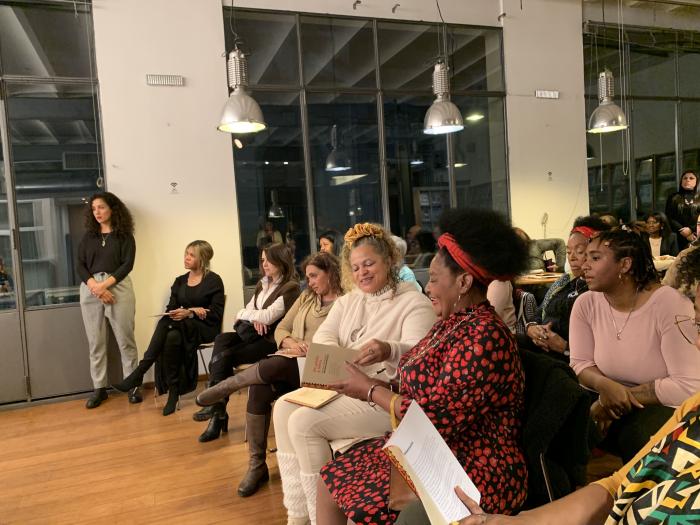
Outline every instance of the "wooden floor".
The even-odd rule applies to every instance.
[[[281,486],[274,453],[267,456],[272,480],[253,497],[239,498],[234,491],[246,468],[247,459],[242,416],[245,409],[246,394],[232,396],[229,406],[231,416],[229,433],[222,439],[201,445],[196,438],[205,429],[205,423],[194,422],[190,417],[196,408],[191,394],[181,401],[181,410],[166,418],[160,414],[166,396],[154,401],[153,390],[147,390],[144,403],[129,405],[124,394],[114,394],[99,408],[90,411],[84,408],[84,399],[0,412],[0,524],[160,523],[179,524],[248,523],[285,524],[286,519],[282,501]],[[593,460],[588,470],[592,480],[612,472],[620,464],[613,457],[605,456]],[[269,446],[274,446],[274,438],[270,437]]]
[[[0,412],[0,524],[160,523],[179,524],[229,523],[234,524],[264,523],[270,525],[286,523],[286,514],[282,505],[281,485],[274,454],[267,456],[272,480],[253,497],[239,498],[234,491],[248,464],[242,416],[245,410],[245,394],[232,396],[228,413],[241,416],[231,418],[229,432],[223,439],[203,444],[196,440],[207,424],[193,421],[190,417],[197,408],[191,395],[181,401],[181,409],[171,416],[163,417],[161,411],[166,396],[158,399],[156,407],[152,390],[146,390],[144,403],[129,405],[125,394],[115,393],[97,409],[85,410],[85,399]],[[274,437],[268,443],[274,447]]]

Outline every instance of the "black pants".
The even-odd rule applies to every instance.
[[[612,423],[605,438],[597,445],[602,449],[620,457],[624,463],[630,461],[649,440],[666,422],[672,415],[675,409],[660,405],[649,405],[642,409],[634,409],[626,415]]]
[[[233,368],[242,364],[255,363],[277,350],[275,343],[262,338],[256,340],[250,343],[243,342],[236,332],[227,332],[218,335],[215,339],[210,366],[210,384],[213,385],[231,376],[233,372]]]
[[[176,322],[169,319],[164,318],[159,321],[143,358],[139,364],[144,367],[143,373],[154,364],[158,357],[162,355],[162,364],[164,368],[166,381],[168,386],[172,386],[178,384],[180,368],[182,366],[184,355],[183,340],[180,327],[176,325]]]
[[[265,384],[250,385],[247,407],[247,413],[258,415],[265,415],[271,412],[272,403],[281,396],[298,388],[300,383],[297,360],[278,356],[273,356],[261,360],[258,365],[258,372]]]

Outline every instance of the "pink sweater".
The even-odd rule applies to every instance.
[[[675,315],[695,316],[692,302],[673,288],[663,286],[656,290],[642,307],[632,313],[619,341],[611,316],[611,310],[603,293],[590,291],[583,294],[574,304],[570,320],[570,363],[577,375],[587,368],[595,366],[607,377],[627,386],[634,386],[654,381],[656,396],[663,405],[675,407],[700,390],[700,351],[684,339],[675,323]],[[612,310],[618,330],[624,326],[628,313]]]

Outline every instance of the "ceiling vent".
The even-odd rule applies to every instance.
[[[99,168],[98,157],[96,153],[86,152],[63,152],[62,162],[64,171],[83,170],[95,170]]]

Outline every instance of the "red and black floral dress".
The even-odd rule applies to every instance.
[[[401,358],[399,364],[402,401],[401,414],[405,413],[412,400],[416,400],[433,423],[481,493],[481,506],[486,512],[511,514],[518,510],[526,498],[527,470],[520,442],[524,401],[524,377],[514,337],[489,304],[482,303],[437,322],[425,338]],[[356,523],[393,524],[399,514],[388,508],[390,461],[382,449],[388,435],[360,443],[322,468],[321,475],[333,498],[348,517]]]

